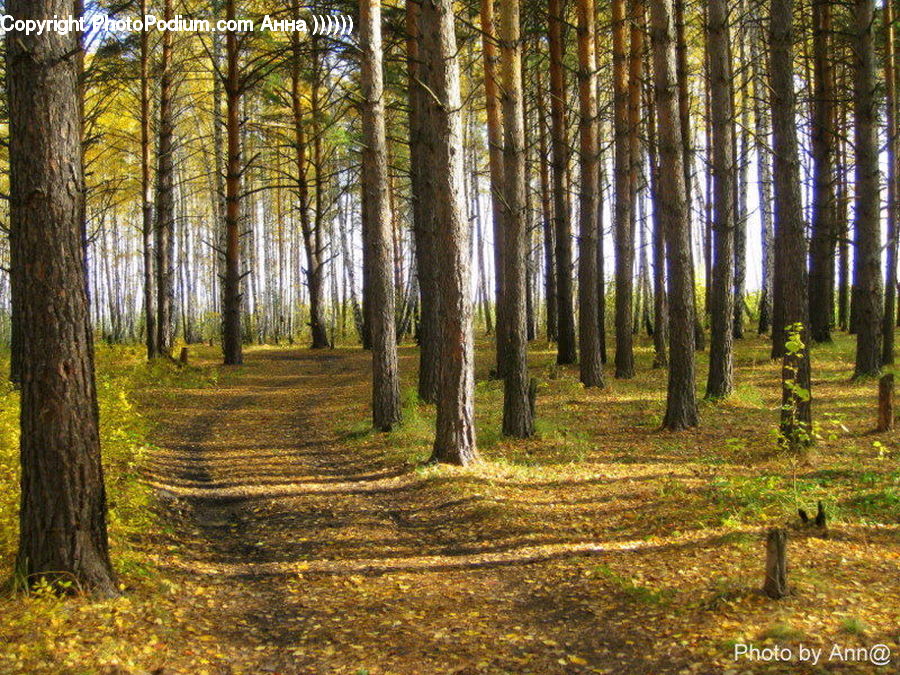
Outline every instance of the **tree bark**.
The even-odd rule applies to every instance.
[[[772,599],[779,599],[788,595],[787,574],[787,543],[788,537],[787,530],[780,528],[771,528],[767,534],[765,579],[763,587],[763,592]]]
[[[776,307],[773,326],[773,358],[782,357],[782,385],[781,434],[792,450],[799,450],[811,441],[811,395],[808,341],[808,306],[806,264],[807,255],[800,187],[798,150],[797,146],[792,48],[793,42],[792,13],[794,0],[772,0],[770,8],[770,84],[774,161],[775,267],[774,288]],[[786,345],[792,327],[800,328],[797,334],[801,344],[789,350]]]
[[[241,305],[242,301],[241,286],[240,223],[242,170],[240,127],[240,114],[242,91],[240,72],[238,37],[234,31],[227,31],[226,36],[226,69],[224,86],[226,97],[226,128],[227,150],[226,195],[226,217],[225,277],[223,284],[223,353],[225,365],[238,365],[242,363]],[[236,16],[235,0],[226,0],[226,20],[234,20]]]
[[[666,410],[662,426],[671,431],[697,426],[698,420],[695,387],[694,342],[694,297],[691,279],[689,229],[686,187],[684,181],[683,154],[676,83],[676,64],[674,23],[672,0],[661,0],[651,3],[651,34],[653,50],[655,95],[658,121],[657,127],[659,150],[659,192],[655,197],[655,208],[659,209],[666,235],[670,313],[669,349],[670,359]]]
[[[395,296],[392,281],[393,260],[390,205],[388,199],[389,181],[384,112],[384,95],[382,65],[381,0],[360,0],[360,43],[362,54],[361,74],[363,143],[362,158],[362,176],[363,206],[367,228],[364,250],[370,261],[370,311],[373,377],[372,392],[372,410],[374,427],[381,431],[391,431],[401,420],[399,376],[396,345]]]
[[[506,338],[506,321],[503,314],[506,304],[504,297],[505,289],[503,274],[505,263],[503,256],[506,249],[504,242],[505,226],[503,221],[504,209],[502,198],[504,187],[503,146],[503,134],[500,98],[497,81],[497,64],[498,60],[494,19],[494,0],[481,0],[481,10],[480,15],[484,61],[485,93],[487,117],[487,126],[494,246],[495,303],[496,311],[495,329],[496,337],[496,368],[498,377],[503,377],[507,357],[502,351],[508,342]]]
[[[547,115],[541,70],[536,69],[536,92],[538,112],[539,164],[541,195],[541,207],[544,255],[546,318],[547,338],[550,343],[558,340],[558,320],[555,251],[555,235],[551,196],[548,135],[544,121]]]
[[[835,213],[834,148],[835,131],[833,127],[834,111],[834,94],[831,58],[828,52],[831,39],[831,0],[812,0],[813,23],[814,89],[811,135],[814,175],[813,179],[812,228],[809,273],[810,337],[816,342],[830,342],[833,310],[835,235],[834,217]]]
[[[714,180],[713,209],[714,255],[710,313],[711,323],[710,346],[710,361],[706,392],[707,399],[726,398],[734,389],[733,358],[733,318],[736,314],[734,303],[738,293],[733,294],[731,285],[734,273],[735,208],[734,105],[732,97],[731,39],[729,27],[727,0],[711,0],[708,4],[708,30],[707,53],[710,69],[712,143],[712,168]]]
[[[153,260],[153,208],[150,149],[150,132],[149,53],[149,31],[145,26],[140,35],[140,82],[141,170],[142,220],[142,243],[144,294],[145,341],[148,359],[155,358],[158,354],[157,344],[154,283],[155,274]],[[141,17],[147,15],[147,0],[141,0]]]
[[[855,58],[854,62],[855,152],[856,165],[855,182],[855,219],[854,290],[857,308],[857,342],[855,372],[857,376],[879,374],[881,363],[880,337],[883,317],[881,278],[880,210],[880,182],[878,162],[877,115],[873,26],[874,20],[874,0],[855,0]]]
[[[761,282],[758,323],[758,331],[760,335],[768,333],[771,325],[772,311],[772,282],[774,271],[772,196],[771,160],[769,146],[769,112],[766,106],[766,86],[762,56],[763,42],[762,29],[758,21],[754,24],[750,51],[754,94],[753,98],[754,114],[755,145],[757,164],[757,184],[760,218],[761,262]]]
[[[579,321],[580,381],[587,387],[604,387],[598,315],[599,311],[598,290],[597,249],[599,201],[598,197],[599,183],[598,133],[596,76],[595,29],[595,4],[593,0],[578,0],[577,10],[578,18],[579,98],[580,104],[580,153],[581,171],[579,245]]]
[[[550,97],[551,101],[553,185],[557,282],[558,337],[557,364],[574,364],[577,358],[573,305],[572,250],[570,214],[566,183],[568,148],[566,140],[566,91],[563,61],[564,54],[563,31],[563,0],[549,0]]]
[[[470,290],[469,228],[464,215],[461,98],[452,0],[422,0],[419,26],[421,41],[423,78],[434,95],[425,98],[426,116],[430,133],[426,141],[429,172],[434,178],[434,217],[441,225],[436,231],[435,247],[442,253],[437,260],[437,293],[440,321],[440,365],[436,411],[437,419],[432,461],[466,465],[477,460],[474,421],[474,352]]]
[[[43,578],[53,582],[74,582],[75,586],[107,597],[117,594],[107,543],[105,491],[100,451],[92,337],[85,276],[83,216],[84,182],[82,163],[79,38],[75,32],[63,35],[53,31],[30,35],[12,30],[6,34],[9,121],[11,286],[19,322],[21,383],[20,423],[21,493],[19,517],[20,533],[16,572],[31,586]],[[16,19],[46,19],[73,14],[71,0],[10,0],[5,9]]]

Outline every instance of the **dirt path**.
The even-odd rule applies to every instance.
[[[598,490],[566,494],[567,486],[530,484],[492,498],[385,463],[379,443],[349,445],[339,430],[348,418],[367,419],[366,355],[355,352],[253,351],[242,370],[213,388],[179,392],[166,405],[150,476],[172,525],[171,552],[164,564],[200,587],[204,602],[194,608],[198,642],[217,645],[209,673],[569,673],[722,672],[677,643],[679,634],[693,618],[671,614],[662,596],[614,576],[589,575],[603,561],[670,573],[693,566],[697,553],[722,539],[722,532],[700,528],[671,539],[644,537],[641,505],[658,493],[646,486],[659,477],[635,470],[627,480],[610,476]],[[741,553],[733,547],[717,554],[724,569]],[[528,512],[528,519],[507,516],[509,512]]]

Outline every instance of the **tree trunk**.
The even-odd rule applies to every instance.
[[[142,246],[143,262],[145,337],[148,359],[158,357],[156,325],[154,282],[155,274],[153,262],[153,207],[150,150],[150,132],[149,53],[149,32],[146,26],[140,35],[140,72],[141,178],[142,210]],[[141,0],[141,16],[147,15],[147,0]]]
[[[833,302],[835,236],[834,217],[835,213],[834,192],[834,151],[835,133],[832,125],[834,117],[834,95],[831,59],[828,52],[831,35],[831,0],[812,0],[813,24],[814,84],[813,110],[811,132],[812,151],[814,167],[812,209],[812,228],[809,273],[810,337],[816,342],[830,342]]]
[[[503,222],[504,210],[502,199],[504,187],[503,146],[503,133],[500,100],[497,81],[497,63],[498,59],[494,23],[494,0],[481,0],[481,11],[480,15],[484,60],[485,93],[487,112],[487,126],[494,246],[495,303],[496,311],[495,329],[496,337],[496,368],[498,377],[503,377],[506,363],[506,357],[503,350],[508,342],[506,336],[507,325],[504,313],[506,303],[504,298],[505,288],[503,274],[505,267],[503,256],[506,249],[504,242],[505,226]]]
[[[653,332],[654,354],[653,368],[668,368],[668,356],[667,352],[669,312],[667,295],[665,285],[665,234],[659,209],[654,208],[652,214],[653,282],[654,316]],[[651,196],[659,193],[659,170],[656,127],[656,112],[652,89],[652,84],[648,82],[649,93],[648,98],[648,148],[650,171],[650,186]]]
[[[774,262],[773,245],[771,167],[771,160],[769,148],[769,112],[766,106],[766,86],[762,56],[763,32],[758,21],[754,23],[751,44],[751,60],[754,94],[753,98],[754,116],[755,145],[757,164],[757,184],[760,219],[761,261],[761,282],[758,324],[758,331],[760,335],[768,333],[771,325],[772,311],[772,283]]]
[[[593,0],[578,0],[577,10],[578,18],[579,97],[580,103],[580,153],[581,171],[579,243],[579,326],[580,380],[587,387],[603,387],[604,382],[601,358],[598,309],[597,249],[599,201],[598,197],[599,183],[597,93],[595,84],[596,70],[595,35],[595,4]]]
[[[661,0],[651,3],[651,33],[653,49],[655,94],[658,121],[659,167],[659,191],[655,198],[655,208],[659,209],[666,236],[670,313],[669,342],[670,360],[666,411],[662,426],[669,430],[678,430],[697,426],[698,420],[695,387],[694,342],[694,296],[691,279],[689,226],[681,134],[676,84],[676,60],[672,0]]]
[[[451,0],[422,0],[419,25],[421,40],[423,79],[435,96],[425,97],[426,116],[430,133],[426,140],[429,173],[434,177],[434,217],[441,225],[436,231],[435,246],[441,253],[436,262],[437,296],[440,309],[440,366],[438,386],[436,430],[432,461],[465,465],[477,460],[474,421],[474,352],[470,290],[469,228],[464,215],[463,184],[461,99],[453,9]]]
[[[613,68],[615,147],[615,209],[614,213],[615,249],[615,378],[630,378],[634,376],[633,344],[632,324],[633,320],[634,215],[634,158],[632,152],[632,135],[636,136],[637,130],[632,130],[632,123],[637,121],[639,110],[632,112],[629,96],[632,87],[637,85],[631,82],[626,54],[626,24],[624,0],[613,0],[612,9],[613,35]],[[642,58],[642,47],[631,45],[632,67],[636,58]],[[642,0],[632,0],[630,7],[633,17],[643,6]],[[632,38],[643,34],[632,31]]]
[[[554,343],[558,338],[558,321],[554,222],[552,208],[550,179],[549,150],[545,121],[547,113],[540,67],[535,72],[536,78],[536,92],[538,112],[539,162],[541,193],[541,208],[544,258],[547,340]]]
[[[242,169],[240,127],[240,108],[242,92],[240,73],[238,37],[234,31],[227,31],[226,36],[226,70],[224,86],[226,95],[227,172],[226,177],[226,229],[225,274],[223,285],[223,352],[225,365],[240,365],[242,361],[241,304],[242,303],[240,261],[240,220]],[[234,20],[236,15],[235,0],[226,0],[226,19]]]
[[[564,53],[563,30],[563,0],[549,0],[550,95],[551,99],[553,186],[556,250],[557,304],[558,316],[557,325],[558,337],[557,364],[572,364],[577,360],[573,304],[572,249],[570,215],[566,184],[568,149],[566,138],[566,92],[563,62]]]
[[[776,307],[773,326],[773,358],[783,357],[781,427],[782,438],[795,452],[810,442],[811,409],[810,370],[808,343],[808,306],[806,264],[807,256],[800,188],[792,59],[793,32],[792,27],[793,0],[772,0],[770,10],[770,84],[774,162],[775,266],[774,288]],[[790,348],[785,346],[795,329],[799,345],[794,339]]]
[[[384,98],[382,64],[381,7],[380,0],[360,0],[360,42],[362,54],[361,80],[363,137],[362,172],[363,208],[366,213],[367,235],[363,250],[370,260],[370,311],[373,376],[372,399],[373,423],[376,429],[389,432],[401,421],[400,388],[396,346],[395,297],[392,279],[391,213],[388,198],[389,182],[384,113]]]
[[[415,258],[420,300],[420,316],[418,332],[419,356],[418,393],[420,400],[435,404],[439,366],[435,280],[434,224],[431,219],[431,182],[425,164],[423,138],[427,131],[425,127],[423,98],[427,94],[420,84],[418,20],[419,4],[415,2],[406,2],[406,10],[408,87],[410,168],[413,232],[415,243]],[[479,250],[479,262],[484,254]]]
[[[78,33],[62,35],[49,30],[40,35],[11,31],[6,35],[9,120],[11,284],[20,332],[21,401],[20,406],[21,497],[19,515],[20,534],[16,573],[32,585],[44,578],[53,582],[74,582],[77,587],[109,597],[117,593],[107,545],[105,493],[100,451],[92,340],[85,276],[83,216],[84,184],[82,162],[79,45]],[[5,8],[16,20],[43,19],[73,14],[71,0],[10,0]]]
[[[894,338],[896,303],[898,236],[896,199],[898,174],[897,167],[896,76],[894,16],[892,1],[884,3],[886,108],[888,181],[888,200],[887,260],[885,276],[885,310],[882,328],[882,361],[884,366],[892,366],[895,362],[895,342]],[[894,429],[894,399],[895,377],[891,371],[882,375],[879,388],[879,415],[878,430],[883,432]]]
[[[787,543],[788,537],[787,530],[780,528],[771,528],[767,535],[765,580],[763,587],[763,592],[772,599],[779,599],[788,595],[787,576]]]
[[[734,108],[732,96],[731,40],[729,26],[727,0],[710,0],[708,7],[708,31],[707,54],[710,68],[712,144],[712,169],[714,178],[713,209],[714,255],[710,314],[711,322],[710,345],[710,361],[706,392],[706,398],[717,399],[727,397],[734,389],[733,358],[733,317],[738,316],[733,305],[738,293],[733,294],[731,285],[734,274],[735,205]]]
[[[855,116],[855,220],[854,289],[857,307],[857,342],[855,372],[857,376],[875,375],[880,371],[881,361],[880,338],[883,316],[881,277],[880,212],[880,182],[878,162],[877,115],[873,26],[874,20],[874,0],[855,0],[855,57],[854,90]]]
[[[506,207],[503,217],[505,226],[504,277],[505,305],[503,313],[506,321],[505,376],[503,418],[503,435],[523,438],[533,435],[534,427],[529,399],[529,384],[527,363],[526,308],[526,277],[525,270],[527,225],[526,221],[525,150],[524,125],[521,78],[521,47],[519,29],[519,0],[503,0],[500,25],[500,37],[504,149],[503,161],[505,176],[504,200]]]
[[[160,67],[160,92],[156,192],[155,254],[156,260],[156,353],[161,356],[171,356],[172,340],[174,335],[173,316],[174,294],[174,263],[173,259],[175,208],[174,183],[174,146],[173,142],[174,126],[174,89],[171,60],[172,56],[172,33],[166,30],[162,34],[162,53]],[[167,21],[172,19],[172,0],[164,2],[164,17]]]

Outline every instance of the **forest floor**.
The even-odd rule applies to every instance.
[[[779,369],[766,358],[769,343],[757,338],[740,341],[737,363],[738,392],[726,402],[702,404],[702,427],[678,435],[657,431],[664,404],[665,372],[650,370],[650,349],[640,346],[636,379],[610,382],[604,391],[585,391],[578,383],[576,369],[555,367],[551,349],[532,348],[532,368],[540,380],[538,436],[526,442],[499,437],[502,383],[486,379],[492,357],[487,343],[479,347],[476,399],[481,464],[468,468],[426,466],[434,412],[414,399],[416,351],[401,349],[405,424],[392,435],[369,430],[368,355],[358,350],[249,349],[242,368],[218,368],[214,348],[192,348],[192,367],[156,382],[145,376],[128,396],[147,419],[151,447],[136,463],[154,521],[117,538],[113,521],[113,552],[125,592],[121,599],[64,601],[46,594],[0,600],[0,672],[137,673],[633,673],[894,672],[900,656],[900,442],[897,435],[872,435],[876,383],[850,381],[852,344],[847,340],[815,350],[813,392],[819,442],[809,456],[797,460],[774,452]],[[793,529],[789,546],[791,596],[776,602],[761,596],[765,527],[795,523],[797,506],[813,511],[821,498],[831,519],[828,539]],[[879,669],[867,649],[880,644],[891,650],[891,664]],[[742,652],[780,645],[782,662]],[[822,651],[816,664],[798,661],[801,646]]]

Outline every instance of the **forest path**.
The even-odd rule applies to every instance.
[[[241,370],[225,374],[217,387],[170,393],[156,441],[161,448],[152,458],[150,479],[175,526],[167,566],[203,583],[209,609],[197,618],[199,634],[205,624],[211,634],[200,639],[218,642],[222,659],[212,672],[357,673],[596,672],[602,652],[611,673],[626,654],[607,660],[621,648],[627,650],[635,672],[644,672],[644,650],[608,625],[601,636],[594,610],[559,586],[559,571],[541,571],[555,559],[595,549],[551,530],[530,533],[485,524],[481,507],[443,485],[436,489],[416,472],[387,466],[379,449],[346,451],[347,433],[334,428],[347,420],[367,420],[367,353],[272,350],[251,352]]]

